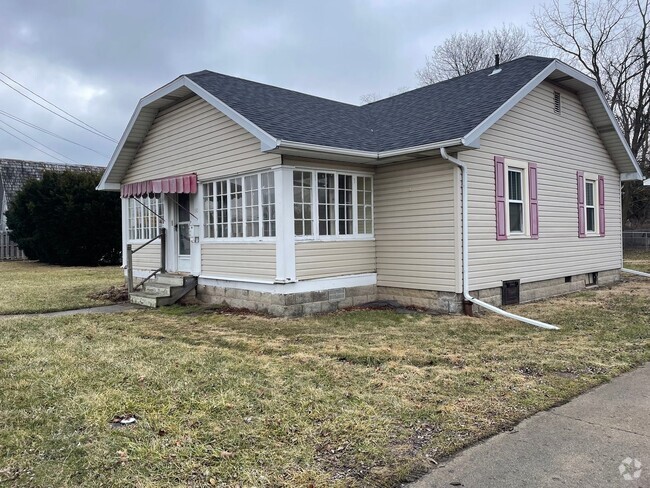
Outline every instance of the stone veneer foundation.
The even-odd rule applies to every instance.
[[[463,295],[454,293],[379,286],[374,285],[334,289],[321,291],[281,294],[266,293],[238,288],[218,287],[206,285],[198,285],[195,291],[183,300],[188,301],[195,299],[205,304],[223,304],[231,307],[266,313],[276,316],[297,316],[328,312],[374,302],[389,302],[404,306],[413,306],[429,310],[436,313],[458,313],[462,311]],[[588,274],[572,275],[569,282],[565,277],[529,283],[521,283],[520,288],[520,302],[523,303],[579,291],[586,288]],[[472,292],[472,296],[496,306],[501,306],[501,286]],[[620,280],[620,270],[611,270],[598,272],[598,285],[608,285]],[[474,310],[478,312],[478,307],[474,306]]]

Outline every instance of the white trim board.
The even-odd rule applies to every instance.
[[[329,290],[334,289],[376,285],[377,281],[377,277],[376,273],[366,273],[364,274],[351,275],[309,280],[282,284],[276,283],[268,283],[249,281],[245,279],[238,280],[232,278],[205,276],[199,276],[198,281],[199,285],[227,288],[242,289],[264,293],[279,294],[287,294]]]

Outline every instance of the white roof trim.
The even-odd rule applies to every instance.
[[[103,174],[99,184],[96,190],[120,190],[120,184],[106,182],[115,164],[142,109],[151,103],[182,87],[186,87],[197,95],[230,118],[260,140],[262,150],[267,151],[277,147],[279,141],[233,109],[218,98],[214,96],[185,76],[180,77],[153,92],[140,100],[122,136],[119,141],[107,167]]]
[[[646,186],[650,186],[650,179],[647,179],[643,181],[643,185]]]
[[[616,119],[606,101],[602,92],[595,81],[591,78],[578,70],[558,60],[553,60],[548,66],[532,79],[514,95],[464,137],[463,140],[474,141],[480,138],[482,134],[494,124],[552,73],[557,70],[591,87],[597,94],[622,144],[623,144],[630,161],[636,170],[636,179],[643,179],[643,175],[635,157],[634,157],[628,144],[623,135]]]

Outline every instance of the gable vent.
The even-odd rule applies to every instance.
[[[554,112],[557,114],[561,114],[561,95],[558,91],[554,91]]]

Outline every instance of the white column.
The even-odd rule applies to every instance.
[[[295,243],[293,205],[293,167],[287,166],[278,166],[273,168],[274,173],[276,212],[276,283],[296,282]]]

